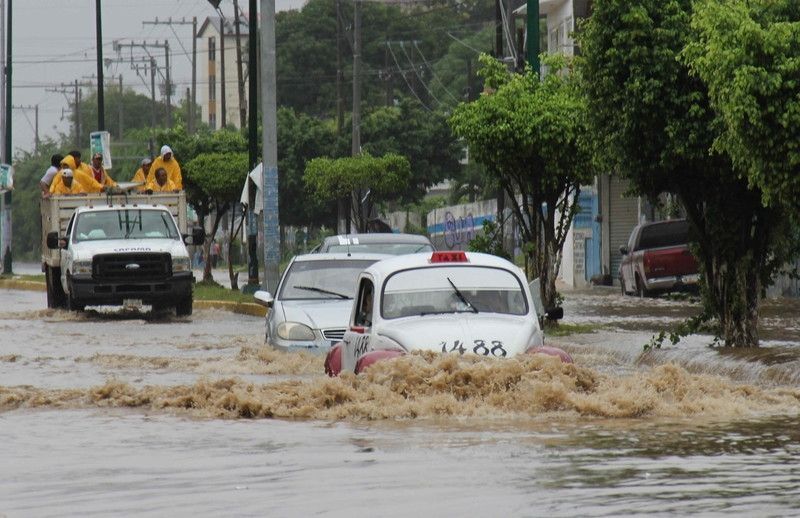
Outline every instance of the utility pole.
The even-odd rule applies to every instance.
[[[247,108],[245,100],[245,86],[243,78],[243,68],[241,42],[241,33],[239,21],[239,5],[238,0],[233,0],[235,14],[234,15],[234,20],[236,43],[237,71],[238,87],[238,96],[240,128],[244,128],[247,122]]]
[[[344,102],[342,85],[343,81],[342,56],[342,45],[341,36],[342,30],[340,0],[335,0],[337,37],[337,67],[336,84],[337,106],[337,135],[341,134],[343,130],[344,116]]]
[[[250,0],[249,10],[250,14],[247,27],[247,83],[250,108],[248,112],[247,133],[247,149],[251,172],[258,167],[258,42],[256,38],[258,31],[258,6],[255,0]],[[249,188],[248,199],[249,209],[247,213],[247,250],[248,258],[246,291],[250,292],[258,289],[260,283],[258,279],[258,220],[255,213],[256,199],[256,187],[248,181]],[[271,272],[266,263],[268,257],[265,252],[264,258],[265,286],[267,281],[271,280]],[[263,180],[266,163],[261,163],[261,174]],[[238,1],[234,4],[238,18],[239,12],[239,4]],[[237,48],[239,48],[239,34],[237,34]],[[265,125],[264,134],[265,142],[267,138]],[[266,150],[267,146],[264,142],[262,149]],[[243,101],[240,94],[239,102]],[[265,222],[265,232],[267,227]]]
[[[263,104],[262,113],[263,138],[262,149],[263,157],[262,180],[264,200],[263,214],[264,230],[264,256],[265,270],[264,289],[271,289],[275,292],[279,278],[278,274],[280,253],[278,188],[277,133],[277,103],[275,42],[275,0],[261,0],[261,71]],[[251,17],[251,28],[254,22]],[[252,7],[255,0],[251,0]],[[256,14],[251,12],[252,17]]]
[[[221,119],[220,129],[226,127],[226,93],[225,46],[225,18],[220,8],[218,9],[220,16],[220,51],[221,73],[220,83],[221,103],[220,109]]]
[[[34,149],[37,153],[39,148],[40,143],[39,132],[39,108],[38,104],[32,106],[30,105],[24,105],[12,106],[12,109],[22,110],[30,125],[30,120],[25,112],[30,111],[34,111],[35,121],[33,125],[31,125],[34,130],[34,134],[35,138],[34,143],[35,147]]]
[[[80,109],[81,87],[93,87],[95,83],[85,81],[80,83],[77,79],[70,83],[61,83],[59,87],[55,88],[47,88],[46,92],[60,93],[64,95],[67,102],[71,107],[73,119],[74,145],[76,149],[80,149],[80,129],[81,125],[80,114]]]
[[[503,44],[503,33],[504,27],[502,11],[503,9],[503,0],[495,0],[495,57],[500,60],[504,57]]]
[[[352,145],[351,152],[352,156],[358,156],[361,152],[360,127],[360,119],[361,87],[360,80],[361,58],[361,12],[359,0],[354,0],[354,29],[353,62],[353,95],[352,118]],[[353,206],[359,216],[359,232],[365,232],[365,217],[362,205],[362,198],[360,190],[353,193]]]
[[[7,40],[6,44],[5,83],[5,143],[4,157],[7,163],[12,164],[12,129],[11,122],[13,117],[11,116],[12,94],[12,0],[8,0],[8,10],[5,28]],[[10,190],[3,195],[2,200],[0,228],[0,235],[3,239],[5,246],[3,253],[3,272],[7,274],[12,273],[12,254],[11,250],[12,236],[12,220],[11,211],[12,195]]]
[[[171,85],[169,61],[169,44],[166,39],[163,43],[151,43],[144,41],[140,43],[133,42],[129,43],[122,43],[118,41],[114,41],[114,50],[119,54],[122,48],[141,48],[148,52],[152,75],[157,71],[164,78],[166,85],[164,93],[165,97],[166,107],[167,127],[171,127],[171,108],[170,95]],[[166,61],[165,64],[165,71],[166,75],[160,73],[159,67],[155,65],[155,58],[147,51],[151,48],[160,49],[164,49]],[[155,84],[154,77],[151,77],[151,100],[155,108]],[[139,69],[133,65],[134,61],[132,58],[130,61],[132,68],[138,71]],[[154,128],[155,124],[154,120],[150,122]]]
[[[169,44],[168,40],[164,40],[166,75],[166,86],[165,90],[166,100],[166,128],[172,128],[172,118],[171,91],[172,87],[171,82],[170,61]]]
[[[151,129],[149,141],[149,154],[151,157],[155,156],[154,141],[152,131],[155,127],[156,122],[155,109],[156,104],[155,101],[155,86],[156,64],[155,58],[151,58],[150,63],[151,96]]]
[[[197,18],[193,17],[191,21],[182,18],[181,20],[173,20],[171,17],[167,20],[160,20],[156,18],[152,21],[142,21],[143,25],[166,25],[170,27],[184,53],[188,56],[188,54],[180,39],[172,26],[177,25],[192,25],[192,51],[190,60],[192,67],[192,75],[191,98],[189,110],[187,117],[187,128],[189,133],[193,134],[195,130],[196,80],[197,46],[196,47],[197,35]],[[170,68],[167,63],[167,68]]]
[[[105,127],[104,123],[105,117],[104,92],[103,59],[102,27],[101,0],[96,0],[96,36],[97,58],[97,91],[98,117],[97,131],[104,131]]]
[[[533,70],[538,75],[540,74],[539,51],[539,0],[527,0],[526,8],[527,12],[527,59]]]
[[[344,117],[343,78],[342,57],[342,43],[341,0],[335,0],[337,39],[337,72],[336,76],[337,114],[337,135],[341,135],[343,131]],[[350,219],[349,205],[346,198],[341,198],[337,200],[337,233],[344,234],[348,232],[348,223]]]

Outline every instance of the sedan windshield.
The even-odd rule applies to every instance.
[[[119,239],[160,239],[179,239],[179,234],[172,217],[166,210],[123,209],[81,213],[77,217],[74,236],[74,242]]]
[[[528,310],[526,299],[521,284],[513,273],[504,269],[488,267],[447,265],[447,266],[421,268],[402,271],[396,273],[389,277],[385,284],[381,309],[383,318],[388,319],[418,315],[465,312],[476,313],[498,313],[518,315],[525,315]]]
[[[319,261],[294,261],[286,273],[282,282],[279,299],[283,300],[314,299],[352,299],[355,293],[357,277],[363,270],[373,264],[375,260],[321,260]]]

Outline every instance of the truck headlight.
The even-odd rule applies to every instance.
[[[191,270],[191,266],[190,261],[188,257],[172,257],[172,268],[173,272],[182,272]]]
[[[285,340],[302,341],[310,341],[315,339],[313,330],[309,327],[303,324],[295,322],[283,322],[278,325],[276,330],[278,337]]]
[[[73,274],[92,274],[92,260],[87,261],[74,261],[72,265]]]

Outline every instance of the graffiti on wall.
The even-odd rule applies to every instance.
[[[444,228],[444,237],[445,243],[448,249],[465,249],[469,243],[475,236],[474,219],[471,212],[464,216],[455,217],[451,211],[446,211],[443,224]]]

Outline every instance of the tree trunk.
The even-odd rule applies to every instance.
[[[221,220],[228,208],[228,204],[218,207],[214,219],[214,221],[210,235],[210,239],[206,239],[204,246],[205,260],[203,278],[203,282],[214,282],[212,272],[212,268],[210,252],[212,241],[217,232]]]
[[[725,262],[711,259],[711,267],[705,276],[706,284],[715,303],[716,315],[719,321],[719,331],[726,347],[757,347],[759,343],[758,329],[760,296],[762,290],[757,267],[753,263],[752,256],[745,255],[738,260]]]
[[[233,268],[232,252],[233,248],[234,236],[238,235],[242,227],[246,213],[242,212],[239,224],[234,230],[235,214],[232,214],[231,219],[230,235],[227,248],[228,262],[228,272],[232,290],[238,290],[238,272],[234,275]]]

